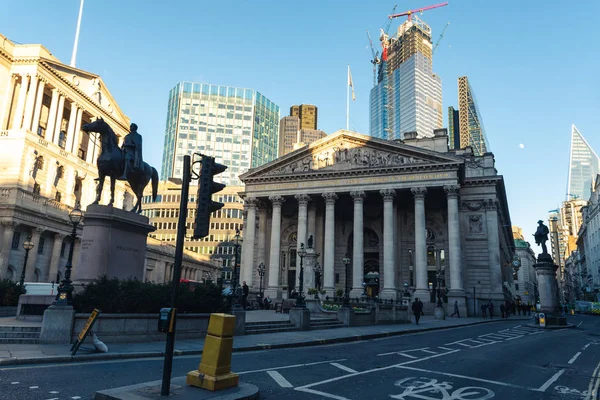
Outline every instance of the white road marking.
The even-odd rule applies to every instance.
[[[448,348],[440,346],[437,347],[440,349],[442,349],[448,351],[453,351],[453,349]]]
[[[296,368],[301,367],[328,363],[341,361],[345,361],[348,359],[338,359],[336,360],[332,360],[316,362],[303,364],[297,364],[277,367],[273,367],[261,369],[245,371],[240,372],[236,372],[238,375],[243,374],[255,373],[259,372],[263,372],[282,369]]]
[[[397,351],[385,353],[377,354],[377,356],[393,355],[396,354],[421,351],[425,351],[430,348],[428,347],[424,347],[426,348],[413,349],[405,350],[398,352]]]
[[[598,374],[600,373],[600,364],[599,362],[593,373],[589,384],[587,394],[585,398],[585,400],[590,400],[593,392],[594,384],[595,379],[599,382],[600,382],[600,378],[598,378]]]
[[[50,399],[46,399],[49,400],[59,400],[59,398],[52,398]]]
[[[29,389],[37,389],[40,387],[38,386],[30,386]]]
[[[82,398],[79,396],[72,396],[71,399],[74,400],[78,400]]]
[[[320,391],[303,387],[299,388],[295,388],[295,390],[313,394],[320,395],[320,396],[338,400],[350,400],[350,399],[340,396],[335,395]]]
[[[332,362],[334,363],[330,363],[331,365],[336,367],[347,372],[352,373],[356,373],[357,371],[345,366],[338,363]]]
[[[378,371],[382,371],[398,367],[399,366],[415,363],[442,356],[461,351],[462,350],[455,350],[448,352],[434,355],[415,360],[407,361],[397,364],[384,367],[370,369],[370,370],[363,371],[329,379],[313,383],[296,388],[294,390],[303,390],[307,388],[337,381],[343,379],[350,378],[355,376],[367,374]]]
[[[587,344],[582,348],[582,350],[586,350],[593,342],[591,342]]]
[[[578,327],[584,322],[582,321],[576,326]]]
[[[293,388],[293,385],[288,381],[278,372],[269,370],[267,373],[269,375],[282,387],[287,388]]]
[[[531,335],[534,335],[543,333],[545,332],[541,330],[536,332],[531,333]]]
[[[420,350],[423,352],[430,354],[437,354],[439,353],[429,350]]]
[[[573,364],[574,361],[578,358],[581,353],[582,352],[577,352],[568,362],[568,364]]]
[[[433,374],[437,374],[447,376],[459,378],[476,381],[510,387],[529,390],[536,390],[536,389],[525,387],[504,382],[490,380],[479,378],[462,375],[442,372],[412,367],[398,366],[397,368],[412,370],[421,372],[425,372]]]
[[[19,382],[11,382],[12,385],[15,385],[21,383]]]
[[[511,340],[523,337],[525,335],[518,335],[520,336],[516,336],[509,338],[505,339],[507,340]]]
[[[410,355],[400,352],[396,353],[396,354],[412,359],[416,359],[417,357]]]
[[[473,346],[463,343],[459,342],[456,342],[457,345],[459,345],[469,348],[473,348]]]
[[[538,389],[538,391],[545,392],[553,383],[557,381],[560,376],[564,373],[565,369],[562,369],[555,374],[545,383]]]
[[[60,392],[58,391],[49,391],[50,394],[57,394]]]

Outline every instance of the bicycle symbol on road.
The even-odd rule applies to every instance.
[[[404,389],[403,393],[396,395],[390,395],[392,398],[401,400],[408,399],[437,400],[488,400],[495,396],[494,392],[486,388],[480,387],[472,387],[472,386],[460,388],[452,391],[453,385],[449,381],[438,382],[437,379],[408,377],[395,382],[395,386]]]

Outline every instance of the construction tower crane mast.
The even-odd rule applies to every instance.
[[[377,66],[381,61],[378,56],[379,55],[379,51],[375,51],[375,50],[372,39],[371,38],[369,30],[367,28],[367,36],[368,34],[369,43],[373,58],[371,61],[373,65],[373,86],[377,85],[376,84],[376,76]]]
[[[442,7],[448,5],[448,2],[444,2],[439,4],[428,6],[421,8],[407,11],[402,13],[389,15],[389,20],[396,18],[404,16],[408,16],[408,21],[412,21],[412,14],[415,13],[419,12],[421,13],[425,11]]]
[[[444,28],[440,36],[435,44],[432,49],[432,57],[438,47],[450,23],[449,21]]]

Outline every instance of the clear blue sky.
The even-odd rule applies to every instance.
[[[399,11],[442,2],[437,0],[343,1],[325,0],[296,2],[271,0],[239,1],[202,1],[86,0],[77,63],[78,67],[100,74],[125,113],[138,124],[145,139],[145,158],[160,170],[168,92],[178,81],[189,80],[256,89],[278,104],[285,116],[291,104],[310,103],[319,106],[319,128],[331,133],[345,126],[346,64],[351,65],[357,100],[351,103],[351,129],[368,134],[369,122],[368,99],[373,77],[366,28],[376,37],[395,3]],[[421,16],[432,28],[435,41],[448,20],[450,25],[434,59],[434,70],[443,80],[444,125],[448,106],[457,104],[457,77],[467,75],[475,91],[498,170],[505,178],[513,224],[523,227],[527,236],[534,231],[537,219],[546,219],[548,210],[556,208],[565,198],[571,123],[576,125],[596,151],[600,151],[600,48],[596,24],[600,9],[600,0],[579,0],[571,3],[555,0],[450,0],[450,6],[426,12]],[[0,31],[9,38],[20,43],[41,43],[63,62],[69,64],[80,0],[0,0]],[[402,21],[395,20],[392,30]]]

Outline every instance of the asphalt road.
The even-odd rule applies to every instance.
[[[570,317],[570,322],[580,324],[578,328],[546,331],[527,328],[519,321],[510,321],[345,344],[290,349],[235,353],[232,362],[232,370],[240,374],[240,380],[259,386],[262,399],[426,399],[462,400],[513,399],[597,399],[588,394],[600,385],[600,318],[591,316]],[[35,400],[90,399],[99,390],[162,379],[162,359],[140,359],[134,360],[35,365],[0,368],[0,400],[22,399]],[[173,376],[181,376],[198,367],[200,356],[175,357]]]

